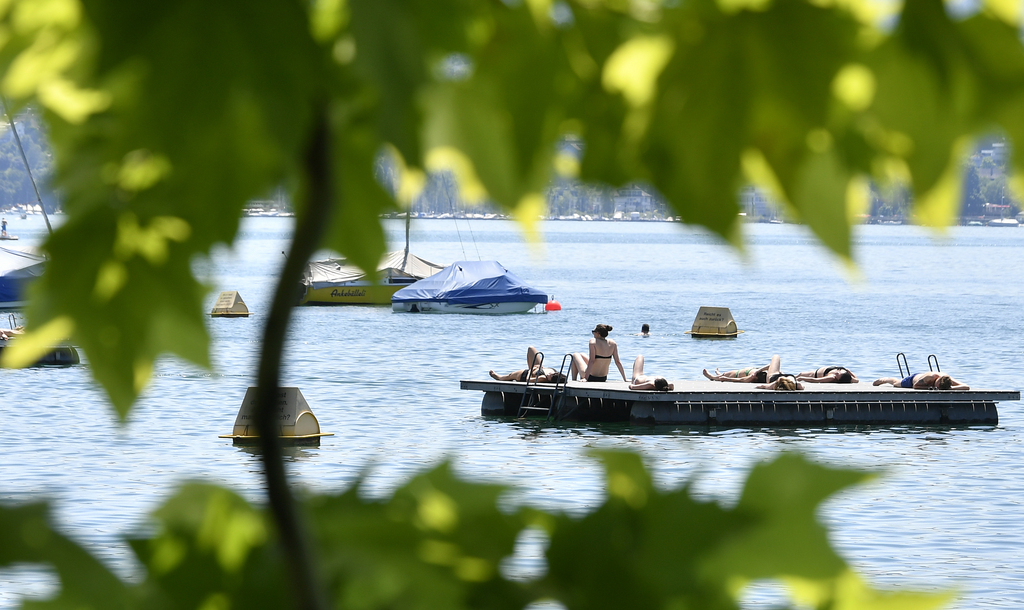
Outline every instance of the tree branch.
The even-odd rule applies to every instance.
[[[319,583],[308,537],[287,480],[276,418],[278,389],[285,337],[303,268],[321,240],[330,212],[333,195],[330,168],[330,135],[325,106],[320,106],[316,112],[312,137],[306,154],[305,167],[307,174],[307,200],[305,208],[299,212],[290,248],[275,291],[271,308],[264,331],[257,383],[256,425],[259,432],[268,498],[295,589],[298,608],[305,610],[326,610],[327,606]]]

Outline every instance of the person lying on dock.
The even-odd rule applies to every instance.
[[[954,379],[949,375],[939,372],[929,372],[925,373],[912,374],[900,380],[895,378],[884,378],[878,379],[873,382],[873,386],[886,385],[891,385],[895,387],[918,389],[961,390],[970,390],[969,386]]]
[[[722,373],[716,368],[714,374],[710,373],[707,369],[703,369],[702,374],[709,379],[715,381],[746,383],[766,383],[769,364],[762,367],[748,367]]]
[[[859,383],[858,378],[848,369],[844,367],[834,366],[825,366],[812,371],[798,374],[795,378],[799,381],[814,383]]]
[[[489,375],[494,379],[500,381],[517,381],[526,382],[528,379],[540,383],[561,383],[565,381],[565,376],[559,374],[557,370],[543,367],[543,358],[538,356],[539,352],[532,346],[528,346],[527,357],[528,368],[514,371],[506,375],[499,375],[493,370],[489,370]]]
[[[663,377],[646,375],[643,370],[644,364],[644,356],[638,355],[634,363],[632,373],[632,380],[629,386],[630,390],[648,390],[669,391],[674,389],[674,385],[670,383]]]
[[[20,328],[8,330],[0,329],[0,340],[6,341],[12,339],[13,337],[24,333],[24,331]]]
[[[757,386],[758,389],[781,390],[786,390],[791,391],[804,389],[803,385],[798,381],[794,375],[781,373],[781,358],[777,355],[773,355],[767,371],[767,384]]]

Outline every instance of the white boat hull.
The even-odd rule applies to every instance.
[[[523,313],[530,311],[540,304],[533,302],[516,302],[469,304],[450,304],[446,302],[424,301],[414,302],[392,303],[393,312],[480,314],[493,315]]]
[[[1019,227],[1020,223],[1014,219],[993,219],[988,222],[988,226],[993,227]]]

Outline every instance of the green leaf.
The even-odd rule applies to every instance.
[[[147,382],[154,362],[162,353],[173,353],[201,365],[208,365],[207,338],[200,309],[205,289],[191,276],[192,257],[234,237],[243,204],[280,183],[304,150],[313,98],[325,96],[323,64],[327,53],[312,43],[305,9],[300,2],[282,2],[250,6],[242,2],[212,5],[188,0],[154,5],[98,0],[85,4],[87,18],[104,44],[95,65],[85,55],[77,69],[85,84],[104,88],[112,100],[110,108],[77,126],[50,116],[58,163],[56,183],[64,192],[69,219],[44,246],[53,257],[28,313],[32,327],[64,315],[74,321],[74,341],[86,349],[96,379],[104,386],[122,418]],[[157,229],[169,220],[187,230],[164,236]]]
[[[353,0],[349,2],[352,17],[349,31],[356,45],[353,65],[356,71],[374,90],[377,103],[376,129],[381,139],[393,145],[408,162],[419,165],[422,161],[420,134],[421,115],[416,103],[420,89],[432,81],[430,70],[441,71],[440,62],[449,53],[468,51],[475,33],[485,33],[489,30],[487,14],[480,3],[458,0]]]
[[[50,524],[49,507],[44,504],[29,504],[16,507],[0,506],[0,567],[7,567],[19,563],[43,564],[53,567],[60,581],[60,587],[55,597],[33,605],[42,608],[129,608],[129,595],[126,586],[104,566],[76,544],[54,530]]]
[[[817,519],[816,513],[821,502],[842,489],[869,479],[872,475],[858,471],[835,469],[815,464],[796,454],[784,454],[770,463],[757,465],[749,475],[736,511],[754,521],[757,525],[745,535],[728,542],[708,565],[709,570],[741,576],[749,580],[796,575],[809,579],[821,579],[835,577],[845,569],[845,564],[831,547],[825,529]]]
[[[801,213],[800,218],[810,226],[824,243],[828,244],[835,253],[847,259],[851,259],[850,240],[850,228],[846,206],[849,176],[831,146],[827,151],[805,157],[804,162],[795,177],[791,192],[793,204]],[[842,202],[842,204],[819,205],[822,201]]]
[[[51,258],[45,274],[32,287],[34,298],[27,313],[33,324],[65,315],[76,321],[74,339],[89,356],[93,375],[106,389],[120,416],[125,417],[132,402],[148,380],[156,357],[168,351],[203,365],[208,365],[207,338],[201,307],[205,290],[192,276],[190,264],[191,249],[158,235],[147,237],[147,243],[163,241],[167,251],[165,260],[151,259],[137,250],[127,254],[117,252],[118,218],[110,208],[98,208],[88,214],[68,221],[52,236],[47,245]],[[111,269],[119,269],[124,279],[108,293],[100,294],[98,287]],[[93,243],[93,248],[82,249],[82,243]],[[153,223],[143,221],[142,227],[151,228]]]
[[[806,605],[817,608],[829,608],[833,610],[933,610],[944,607],[954,600],[954,596],[951,592],[931,593],[900,591],[879,591],[871,587],[852,571],[845,571],[836,578],[826,581],[808,581],[797,579],[786,579],[795,599]]]
[[[140,607],[198,608],[204,605],[259,608],[286,607],[290,602],[290,583],[285,580],[286,571],[279,554],[270,543],[271,528],[262,512],[255,509],[237,495],[225,489],[205,484],[187,484],[152,515],[158,531],[150,538],[138,538],[130,541],[133,549],[146,568],[148,577],[139,590]]]
[[[552,34],[539,31],[525,9],[511,10],[502,8],[496,11],[495,30],[491,43],[482,48],[469,78],[442,80],[424,89],[421,100],[424,111],[423,142],[428,150],[456,148],[472,163],[473,172],[493,200],[509,208],[516,206],[528,192],[540,192],[553,175],[551,160],[564,116],[560,102],[567,93],[573,90],[574,78]]]
[[[324,238],[324,246],[340,253],[373,277],[387,245],[379,215],[396,209],[395,202],[376,179],[372,170],[382,146],[365,117],[339,111],[335,113],[332,129],[334,139],[332,164],[334,168],[334,203],[329,229]]]
[[[750,524],[746,516],[730,513],[714,503],[694,500],[688,487],[665,493],[655,489],[638,456],[630,453],[601,452],[596,454],[604,463],[608,477],[608,500],[593,512],[581,518],[557,516],[551,525],[551,543],[547,552],[549,571],[544,583],[545,590],[569,608],[678,607],[691,608],[737,608],[736,603],[729,593],[724,576],[704,577],[699,568],[724,541],[735,535],[741,535]]]
[[[361,500],[358,488],[338,496],[313,498],[309,500],[316,536],[320,542],[320,557],[331,596],[340,607],[465,608],[475,607],[522,608],[530,599],[525,588],[502,578],[498,569],[501,560],[512,553],[515,539],[525,524],[520,516],[503,514],[496,505],[504,487],[465,483],[455,478],[447,463],[417,477],[398,490],[390,501],[383,503]]]

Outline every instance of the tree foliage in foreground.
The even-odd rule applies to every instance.
[[[960,160],[975,134],[1000,131],[1020,143],[1024,134],[1024,47],[1019,36],[1019,1],[982,0],[977,14],[953,18],[939,0],[906,0],[886,29],[870,0],[311,0],[166,0],[11,0],[0,4],[0,92],[18,106],[38,104],[51,134],[55,163],[53,183],[65,196],[66,222],[47,240],[48,270],[35,285],[28,314],[32,333],[4,353],[6,365],[28,364],[53,341],[69,336],[88,353],[91,371],[123,419],[150,378],[155,358],[167,352],[208,367],[208,340],[201,306],[207,291],[191,274],[192,259],[234,239],[243,203],[284,183],[298,202],[296,230],[270,309],[262,343],[257,424],[267,433],[295,285],[305,260],[318,247],[330,247],[372,270],[386,246],[379,216],[409,202],[430,170],[451,170],[467,200],[490,199],[518,214],[528,231],[545,203],[541,192],[555,175],[615,185],[638,180],[655,188],[681,217],[740,244],[736,188],[747,181],[765,185],[840,256],[849,257],[849,221],[867,204],[868,180],[898,178],[913,186],[916,215],[927,224],[941,225],[953,218],[960,193]],[[625,598],[609,584],[620,573],[639,601],[676,607],[729,607],[738,579],[785,576],[813,606],[833,608],[894,606],[894,601],[874,600],[822,545],[821,533],[800,525],[810,516],[797,466],[762,485],[758,469],[749,484],[757,490],[732,511],[654,490],[637,468],[609,468],[610,501],[583,520],[550,516],[539,521],[551,529],[550,573],[533,586],[506,584],[494,566],[522,524],[493,511],[493,490],[449,481],[443,471],[417,479],[383,507],[348,496],[311,499],[304,505],[311,529],[291,497],[275,435],[262,434],[270,527],[262,514],[221,490],[187,488],[160,513],[165,533],[135,546],[149,568],[144,586],[119,583],[48,526],[39,506],[3,510],[4,559],[52,562],[72,599],[51,606],[105,606],[177,595],[157,603],[223,608],[253,587],[270,606],[284,594],[277,581],[289,581],[301,607],[324,607],[322,590],[344,607],[417,606],[436,598],[480,605],[512,605],[535,586],[575,608]],[[401,168],[397,202],[373,178],[382,150]],[[565,137],[584,143],[581,163],[556,151]],[[845,475],[833,473],[807,489],[831,491]],[[679,514],[696,514],[694,527],[684,531]],[[429,491],[450,484],[462,490],[451,494]],[[717,531],[698,519],[727,524]]]
[[[929,610],[948,602],[948,594],[875,591],[863,583],[834,552],[815,514],[821,502],[838,491],[868,478],[864,473],[824,468],[789,454],[752,469],[737,505],[729,507],[693,496],[688,485],[672,491],[657,490],[637,455],[627,453],[597,452],[607,471],[607,498],[593,513],[580,517],[528,509],[498,510],[504,487],[464,482],[454,477],[447,463],[414,478],[384,501],[363,499],[358,485],[341,494],[310,496],[302,504],[318,544],[316,566],[331,608],[520,609],[532,602],[554,599],[568,608],[654,608],[735,609],[747,583],[760,579],[783,578],[790,586],[790,603],[815,608],[877,610]],[[124,582],[50,527],[45,504],[0,509],[0,567],[25,562],[52,566],[61,583],[53,598],[32,603],[33,608],[257,609],[287,607],[291,601],[269,515],[228,490],[204,484],[188,484],[153,514],[153,535],[129,540],[146,573],[143,582]],[[501,566],[526,528],[538,528],[549,540],[544,575],[530,579],[510,579]]]

